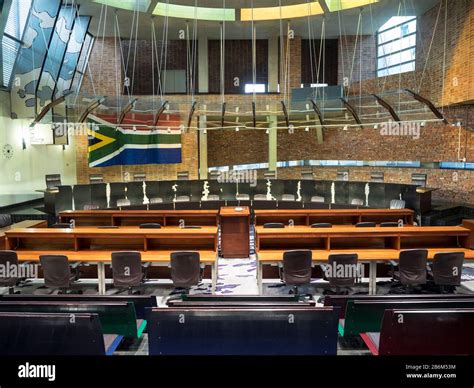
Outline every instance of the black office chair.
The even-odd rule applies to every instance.
[[[263,228],[283,228],[286,226],[282,223],[278,223],[272,222],[274,223],[264,223]]]
[[[40,255],[39,259],[43,271],[44,285],[47,288],[53,289],[53,292],[57,289],[59,294],[66,294],[74,282],[78,280],[80,276],[79,266],[81,265],[81,262],[77,262],[70,264],[67,256],[63,255]],[[74,293],[82,294],[81,289]],[[72,268],[73,272],[70,272]]]
[[[289,251],[285,251],[283,257],[283,264],[281,277],[285,284],[293,287],[289,294],[299,295],[298,286],[309,284],[311,283],[312,263],[312,250],[291,250]],[[312,295],[310,295],[311,299]]]
[[[161,224],[157,223],[143,223],[139,225],[140,230],[141,229],[159,229],[161,228]]]
[[[357,227],[376,227],[376,223],[374,222],[359,222],[354,226]]]
[[[14,251],[2,250],[0,253],[0,265],[4,268],[11,266],[18,268],[19,265],[17,253]],[[21,279],[19,278],[5,276],[7,277],[0,277],[0,287],[8,287],[9,291],[9,294],[18,294],[21,292],[15,290],[15,286],[17,286]]]
[[[129,295],[135,294],[139,294],[139,291],[134,291],[134,287],[137,287],[144,283],[146,276],[146,269],[149,267],[150,263],[143,264],[144,270],[142,268],[141,253],[134,251],[124,251],[122,252],[112,252],[112,268],[114,287],[118,288],[120,293],[121,292],[126,289]]]
[[[396,281],[392,285],[393,290],[390,291],[397,293],[400,286],[403,293],[409,293],[415,291],[417,287],[425,285],[427,281],[427,259],[428,251],[425,249],[414,249],[410,250],[400,251],[398,263],[398,271],[393,270],[393,281]]]
[[[398,222],[382,222],[381,224],[380,222],[380,227],[399,227],[399,226]]]
[[[332,228],[332,224],[330,223],[313,223],[311,226],[311,228]]]
[[[10,214],[0,214],[0,228],[3,228],[12,225],[12,218]]]
[[[187,294],[192,286],[198,285],[202,279],[202,272],[199,252],[192,252],[183,251],[179,252],[173,252],[170,254],[171,268],[171,278],[175,288],[171,294]]]
[[[451,293],[455,291],[456,287],[461,284],[461,279],[463,264],[465,256],[465,252],[446,252],[442,253],[436,253],[434,256],[432,265],[428,274],[434,281],[435,286],[439,287],[439,291],[442,293]]]
[[[52,225],[52,228],[59,228],[70,229],[72,227],[70,223],[56,223]]]
[[[354,286],[358,275],[358,255],[354,253],[348,254],[330,254],[328,257],[328,261],[329,271],[325,271],[326,278],[329,282],[330,290],[325,290],[324,294],[349,294],[349,289]],[[344,271],[343,276],[338,275],[338,269],[342,264]]]

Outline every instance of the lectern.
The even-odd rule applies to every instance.
[[[219,211],[221,231],[221,255],[225,258],[244,258],[249,257],[250,250],[249,245],[249,236],[250,214],[249,207],[221,207]]]

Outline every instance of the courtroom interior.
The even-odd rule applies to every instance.
[[[0,356],[356,356],[371,359],[389,356],[474,356],[474,1],[462,0],[0,0]]]

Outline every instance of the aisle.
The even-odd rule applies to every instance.
[[[237,259],[228,259],[218,258],[218,280],[216,290],[216,294],[225,295],[233,294],[246,295],[254,295],[258,294],[258,289],[256,275],[256,270],[257,264],[255,258]]]

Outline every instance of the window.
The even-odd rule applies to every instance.
[[[377,73],[379,77],[411,71],[415,71],[416,45],[416,17],[412,16],[398,16],[390,18],[378,31],[377,36]]]
[[[94,40],[93,36],[91,34],[87,33],[82,47],[76,70],[71,88],[71,90],[75,91],[79,91],[82,83],[83,78],[86,72],[87,68],[88,59],[91,52]]]
[[[1,44],[1,53],[2,63],[1,82],[4,87],[9,87],[17,55],[18,52],[22,43],[23,32],[24,32],[32,2],[32,0],[13,0],[10,7]]]
[[[266,89],[266,88],[265,84],[245,84],[245,93],[265,93]]]

